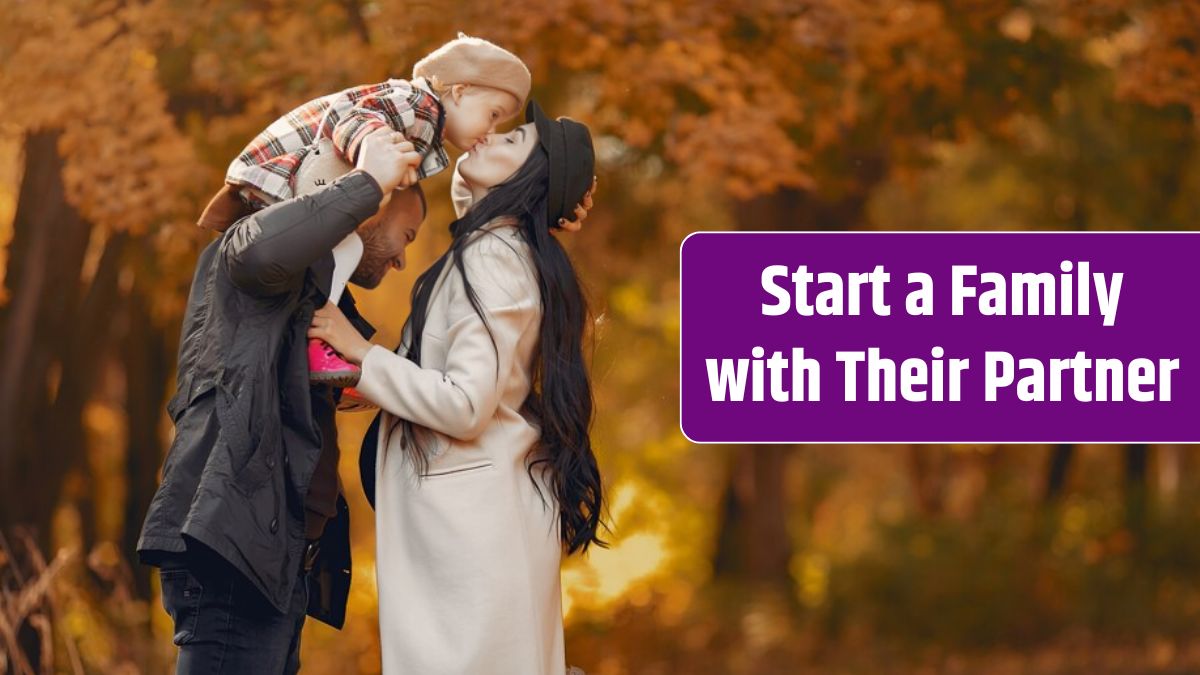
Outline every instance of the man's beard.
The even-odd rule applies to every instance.
[[[378,287],[382,281],[387,269],[386,265],[376,264],[368,266],[368,261],[365,257],[351,276],[349,281],[359,287],[370,290]]]
[[[350,282],[364,289],[373,289],[379,286],[387,272],[390,265],[389,257],[386,251],[381,250],[377,227],[372,227],[358,233],[363,243],[363,253],[359,263],[349,279]]]

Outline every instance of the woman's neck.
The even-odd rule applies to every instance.
[[[487,229],[493,229],[499,227],[519,227],[520,221],[516,216],[510,215],[499,215],[490,220],[484,227]]]
[[[477,204],[487,195],[491,188],[478,187],[472,184],[468,183],[468,188],[470,191],[472,199],[472,204]]]

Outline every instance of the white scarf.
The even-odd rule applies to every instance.
[[[464,158],[469,155],[466,153],[462,153],[456,162],[453,174],[451,186],[451,197],[457,218],[461,218],[471,207],[474,203],[474,197],[467,182],[462,176],[460,172],[460,166]]]

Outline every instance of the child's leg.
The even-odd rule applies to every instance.
[[[236,221],[254,211],[254,207],[243,200],[239,195],[235,186],[225,184],[207,204],[197,223],[202,228],[220,232],[224,232]]]

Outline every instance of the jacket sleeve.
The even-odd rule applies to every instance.
[[[429,118],[429,114],[422,114],[420,109],[427,95],[415,87],[391,87],[383,88],[354,102],[352,107],[344,111],[330,133],[336,151],[350,163],[355,163],[362,140],[373,131],[385,127],[401,133],[413,145],[416,152],[421,155],[422,161],[418,168],[419,177],[424,180],[445,168],[443,152],[439,151],[441,130]]]
[[[316,193],[279,202],[242,219],[227,231],[221,245],[221,253],[233,284],[243,291],[256,296],[276,295],[286,291],[302,281],[305,270],[377,211],[383,192],[373,177],[363,171],[353,171]]]
[[[408,139],[418,146],[420,139],[410,138],[410,130],[405,122],[405,113],[412,110],[414,92],[395,87],[380,87],[377,91],[354,102],[352,107],[344,113],[332,130],[332,138],[335,148],[347,161],[355,162],[361,142],[366,135],[380,128],[388,127],[403,134]]]
[[[541,302],[535,274],[515,246],[497,236],[486,234],[463,249],[463,264],[488,322],[486,326],[470,304],[458,270],[452,267],[440,292],[448,293],[449,323],[445,369],[423,368],[410,360],[377,345],[370,348],[363,361],[361,377],[356,389],[389,413],[460,440],[469,441],[479,436],[493,417],[514,364],[522,335],[541,318]],[[487,329],[495,339],[495,350]]]

